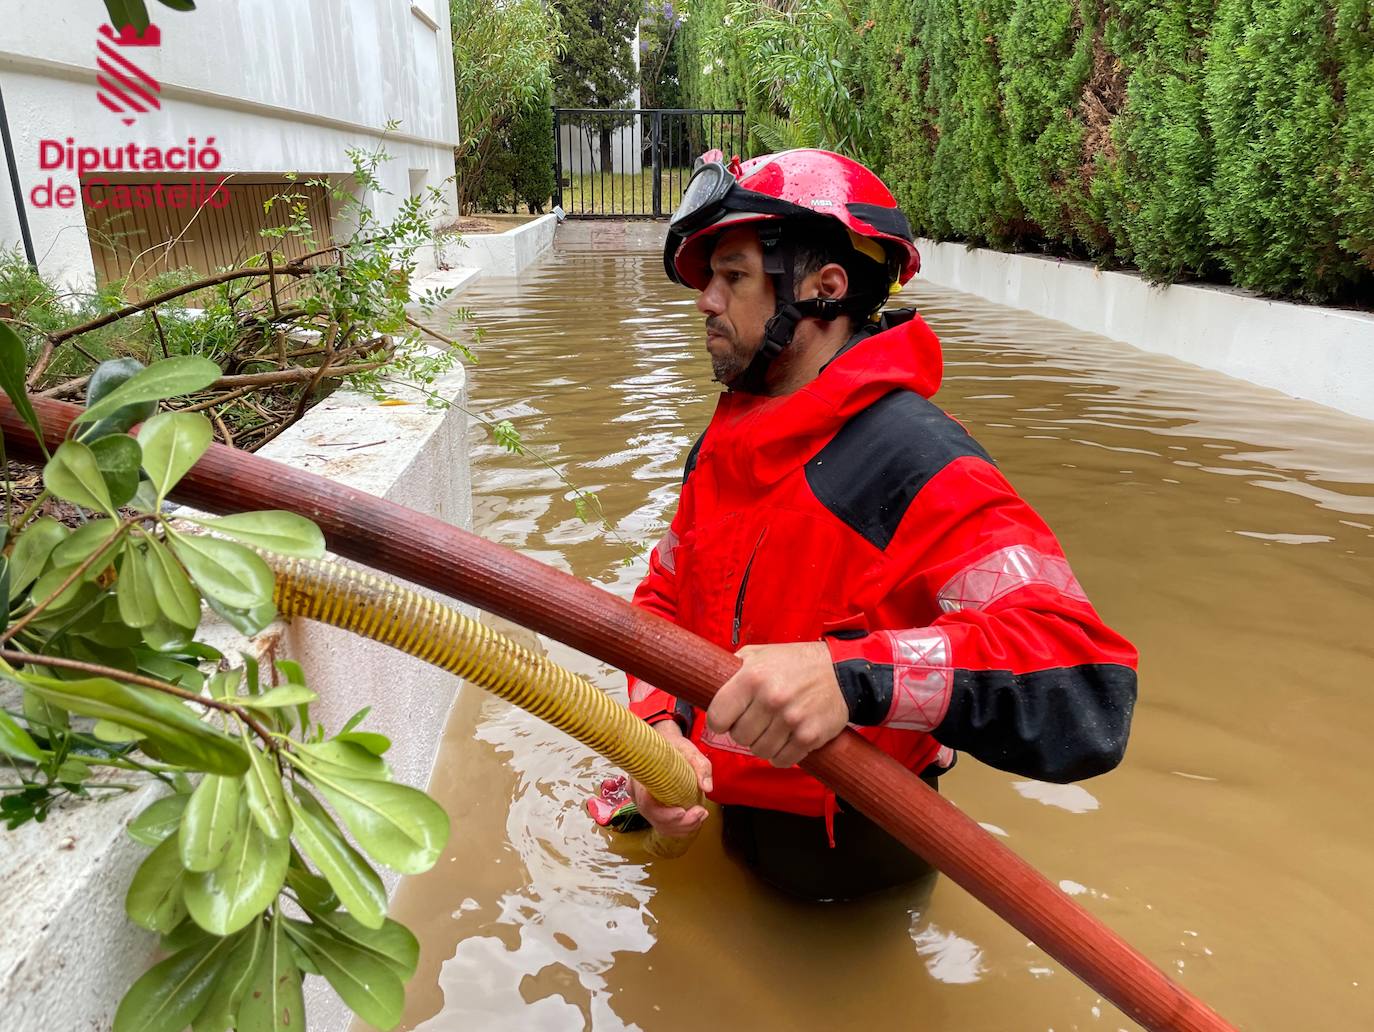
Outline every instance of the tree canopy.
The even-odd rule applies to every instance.
[[[551,7],[558,15],[566,36],[566,46],[554,70],[555,96],[558,104],[569,107],[602,108],[620,106],[628,99],[637,82],[633,48],[636,26],[643,11],[642,0],[553,0]]]

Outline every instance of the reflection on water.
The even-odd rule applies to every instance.
[[[941,787],[951,799],[1244,1029],[1361,1029],[1374,1027],[1373,827],[1366,818],[1374,708],[1374,425],[949,291],[919,284],[906,292],[945,342],[946,378],[937,400],[968,426],[1061,536],[1077,574],[1102,612],[1142,648],[1142,700],[1123,769],[1079,787],[1031,783],[965,760]],[[804,905],[774,896],[724,856],[711,823],[684,860],[654,863],[589,822],[579,806],[607,765],[531,717],[472,694],[454,712],[433,786],[454,817],[454,841],[434,872],[405,881],[395,908],[424,942],[405,1027],[428,1029],[690,1029],[712,1023],[786,1030],[839,1024],[945,1032],[1135,1028],[1127,1019],[951,883],[941,880],[929,902],[894,896],[843,906]],[[462,298],[489,330],[471,379],[474,410],[516,423],[526,442],[580,487],[595,490],[621,541],[578,519],[565,484],[547,467],[473,435],[475,517],[481,533],[627,597],[645,568],[633,549],[651,547],[673,512],[684,454],[708,420],[715,401],[692,298],[663,281],[654,226],[568,226],[553,256],[518,281],[486,280]],[[620,695],[624,685],[614,670],[548,642],[550,655]]]

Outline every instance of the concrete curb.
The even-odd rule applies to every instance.
[[[436,260],[441,268],[476,267],[489,276],[516,276],[540,258],[551,248],[558,223],[555,214],[549,214],[502,233],[490,234],[463,234],[460,240],[448,239],[435,244]]]
[[[917,245],[923,257],[921,274],[928,281],[1031,312],[1156,353],[1163,354],[1374,421],[1374,314],[1271,300],[1233,289],[1190,285],[1155,286],[1133,273],[1099,271],[1087,263],[1022,254],[1012,254],[919,238]]]

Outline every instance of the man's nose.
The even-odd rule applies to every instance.
[[[723,314],[725,308],[722,302],[721,292],[717,288],[717,281],[713,278],[706,288],[700,293],[696,301],[696,307],[704,314],[713,316]]]

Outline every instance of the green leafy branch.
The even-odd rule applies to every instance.
[[[21,711],[0,710],[0,751],[18,780],[0,786],[0,816],[9,828],[44,817],[60,802],[139,788],[138,780],[104,781],[95,770],[113,767],[171,788],[131,822],[129,835],[151,849],[128,887],[125,911],[137,925],[159,934],[167,957],[144,973],[126,993],[115,1016],[114,1032],[225,1032],[305,1028],[302,975],[320,973],[359,1017],[376,1027],[391,1028],[403,1014],[405,981],[415,972],[419,947],[410,931],[386,917],[386,894],[376,863],[410,875],[435,864],[449,836],[448,816],[426,793],[391,780],[387,737],[361,729],[366,707],[331,736],[310,715],[315,696],[298,664],[280,659],[265,684],[255,658],[230,668],[220,653],[196,639],[204,603],[247,636],[275,620],[273,576],[257,549],[307,557],[323,555],[324,537],[313,523],[290,512],[270,511],[211,517],[167,515],[165,500],[211,445],[212,423],[201,411],[156,411],[160,404],[202,390],[222,372],[209,358],[182,355],[147,366],[125,360],[96,368],[83,410],[46,461],[40,498],[0,524],[0,590],[9,616],[0,640],[0,678],[22,689]],[[39,440],[43,431],[25,388],[23,341],[0,323],[0,385]],[[76,527],[39,513],[49,497],[75,507]]]

